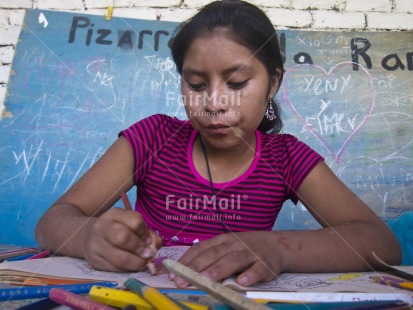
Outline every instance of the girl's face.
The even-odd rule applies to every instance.
[[[194,40],[188,49],[183,62],[181,87],[183,99],[188,117],[193,127],[199,132],[209,145],[219,149],[227,149],[242,143],[253,143],[255,138],[255,131],[263,118],[267,105],[268,99],[274,96],[277,88],[277,79],[271,80],[264,65],[257,59],[249,49],[233,40],[229,34],[221,31],[199,37]]]

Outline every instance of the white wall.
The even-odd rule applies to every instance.
[[[251,2],[261,7],[271,18],[275,27],[285,29],[292,28],[297,29],[330,30],[387,31],[413,30],[413,0],[251,0]],[[107,6],[112,5],[113,0],[0,0],[0,116],[3,109],[3,103],[6,92],[6,88],[15,47],[24,15],[24,9],[28,8],[70,11],[79,11],[84,13],[105,15]],[[154,19],[179,22],[193,15],[198,8],[210,2],[206,0],[115,0],[115,7],[112,16],[145,19]]]

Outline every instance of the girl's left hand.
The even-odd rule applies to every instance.
[[[273,232],[267,232],[262,231],[258,232],[229,233],[220,235],[213,238],[194,245],[182,256],[179,262],[215,281],[219,281],[235,274],[241,273],[237,277],[237,283],[243,286],[249,286],[261,281],[266,282],[272,280],[281,272],[283,264],[283,259],[282,254],[275,245],[275,236]],[[177,287],[185,287],[190,285],[177,276],[170,274],[170,279],[175,281]]]

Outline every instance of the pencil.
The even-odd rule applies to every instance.
[[[132,210],[131,204],[126,193],[121,193],[121,198],[123,202],[124,206],[126,210]],[[147,267],[149,271],[152,275],[155,275],[157,273],[157,269],[155,265],[152,261],[152,259],[148,259],[147,262]]]
[[[236,309],[245,310],[261,310],[270,309],[270,308],[245,297],[231,289],[222,285],[195,271],[176,261],[169,259],[164,259],[163,264],[167,269],[198,288],[205,291],[217,299]]]
[[[93,286],[88,293],[88,297],[93,300],[100,303],[117,308],[122,308],[132,304],[135,308],[133,309],[146,310],[152,310],[153,308],[143,297],[130,291],[122,289],[114,288],[110,288],[98,286]]]
[[[33,257],[26,258],[30,260],[31,259],[35,259],[44,258],[48,256],[50,254],[49,251],[45,251],[38,253],[32,256]]]
[[[125,193],[121,193],[121,198],[123,202],[124,206],[126,210],[132,210],[131,204],[129,200],[127,195]]]
[[[179,305],[165,295],[160,292],[155,288],[146,285],[142,282],[138,280],[133,278],[129,278],[124,282],[125,287],[137,294],[140,295],[149,303],[156,309],[180,310],[183,309]]]
[[[377,283],[390,286],[397,288],[400,288],[409,290],[413,290],[413,282],[408,281],[391,277],[385,276],[371,276],[370,278]]]
[[[88,293],[93,285],[97,285],[109,287],[114,287],[118,285],[116,283],[104,281],[96,282],[78,284],[62,285],[53,285],[30,287],[24,287],[0,288],[0,301],[6,301],[28,299],[34,299],[48,297],[50,290],[54,288],[59,288],[78,294],[84,294]]]
[[[116,310],[113,308],[102,304],[92,300],[84,296],[80,295],[61,289],[57,288],[52,288],[49,293],[49,298],[54,301],[62,305],[68,306],[73,309],[104,310]]]

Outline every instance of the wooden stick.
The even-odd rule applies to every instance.
[[[170,271],[183,279],[187,282],[208,293],[212,296],[221,301],[234,308],[244,310],[268,310],[270,308],[245,297],[231,289],[220,284],[200,274],[178,262],[170,259],[165,259],[162,264]]]

